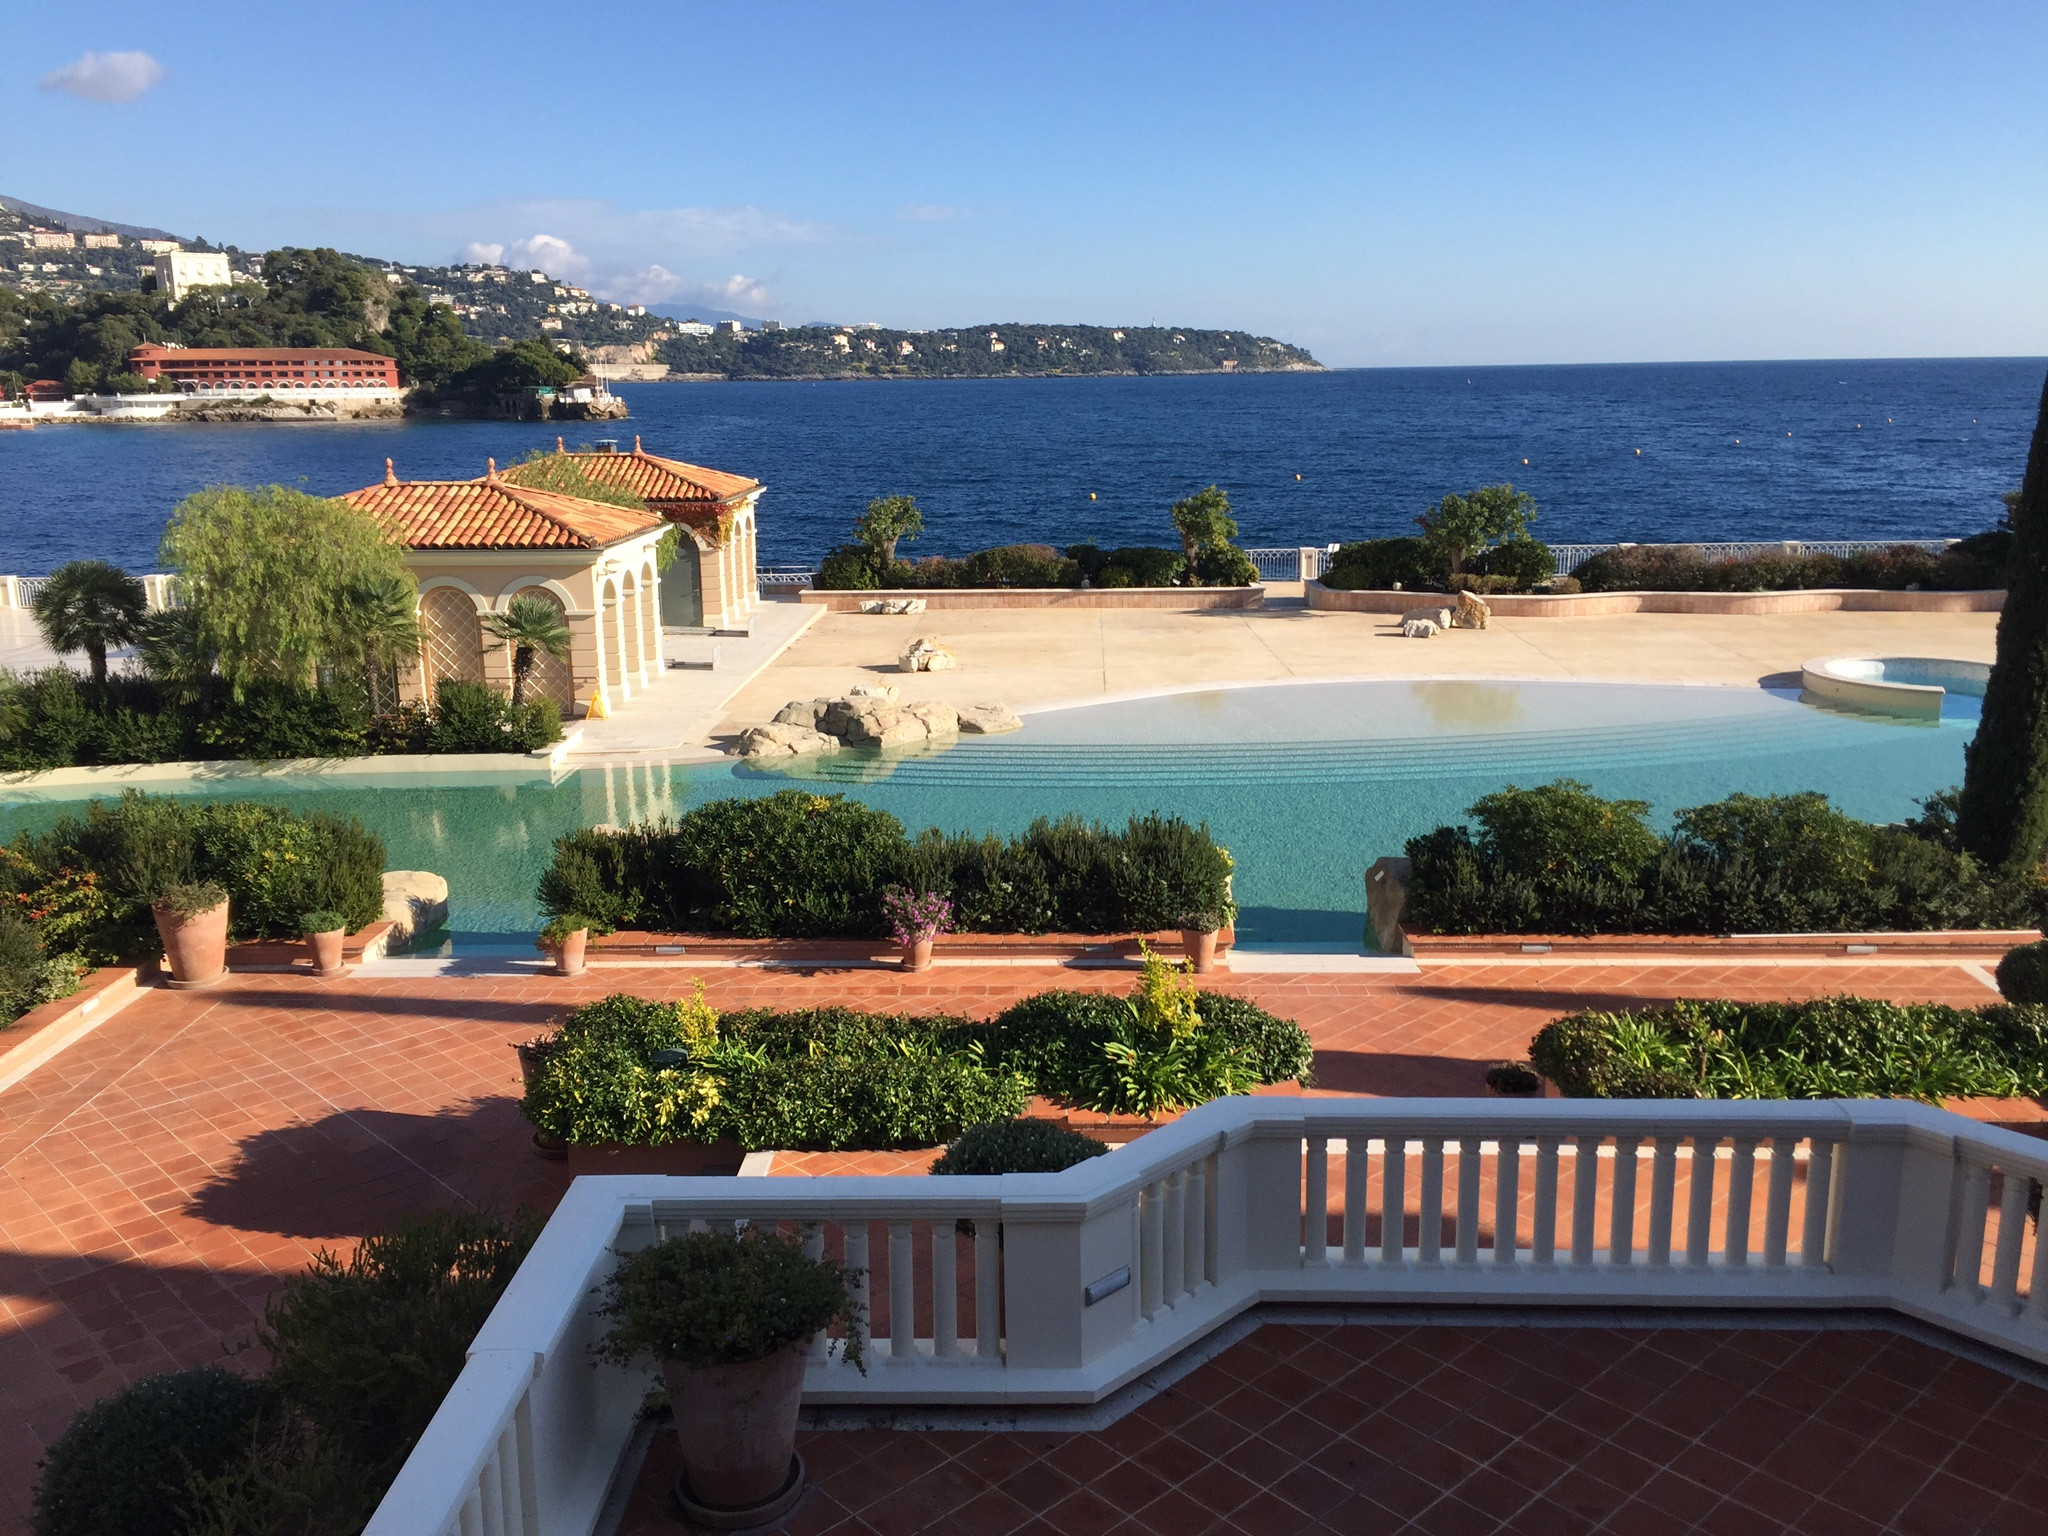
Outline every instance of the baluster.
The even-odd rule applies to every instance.
[[[2027,1176],[2005,1167],[2000,1208],[2000,1228],[1994,1257],[1992,1295],[1998,1304],[2014,1314],[2019,1312],[2018,1284],[2022,1247],[2027,1221],[2027,1197],[2030,1181]]]
[[[822,1224],[816,1221],[802,1223],[802,1251],[805,1257],[814,1261],[824,1257],[824,1234]],[[824,1364],[828,1353],[828,1335],[822,1328],[812,1338],[807,1350],[808,1361],[812,1364]]]
[[[1716,1152],[1718,1137],[1697,1135],[1691,1138],[1692,1157],[1686,1252],[1686,1261],[1689,1266],[1702,1267],[1709,1264],[1711,1256],[1711,1216],[1717,1170]]]
[[[1168,1307],[1177,1304],[1184,1292],[1185,1235],[1184,1230],[1184,1183],[1181,1173],[1176,1170],[1160,1182],[1164,1195],[1161,1216],[1162,1263],[1161,1268],[1161,1299]]]
[[[869,1259],[870,1236],[867,1221],[859,1220],[844,1225],[845,1261],[849,1274],[849,1310],[865,1329],[870,1319],[871,1273]]]
[[[890,1353],[887,1362],[892,1365],[907,1366],[917,1363],[915,1340],[913,1226],[908,1221],[894,1221],[889,1224]]]
[[[1307,1139],[1306,1188],[1304,1207],[1302,1261],[1304,1267],[1327,1267],[1328,1167],[1327,1137],[1312,1136]]]
[[[481,1523],[484,1530],[494,1536],[507,1531],[504,1505],[499,1452],[495,1447],[488,1455],[478,1475],[476,1490],[479,1497]]]
[[[1617,1267],[1630,1267],[1633,1263],[1636,1194],[1639,1139],[1633,1135],[1618,1135],[1615,1140],[1615,1157],[1609,1208],[1610,1220],[1607,1264]]]
[[[1827,1236],[1832,1195],[1835,1143],[1817,1138],[1810,1143],[1806,1183],[1800,1267],[1821,1267],[1827,1262]]]
[[[516,1431],[518,1426],[516,1417],[499,1437],[496,1461],[501,1519],[507,1532],[523,1532],[526,1527],[519,1452]]]
[[[481,1490],[472,1487],[466,1494],[459,1514],[460,1536],[499,1536],[498,1532],[492,1530],[486,1525]]]
[[[1422,1140],[1422,1163],[1419,1205],[1418,1261],[1427,1264],[1439,1263],[1441,1258],[1444,1141],[1441,1137],[1429,1136]]]
[[[1461,1264],[1477,1263],[1478,1228],[1480,1203],[1481,1141],[1476,1135],[1465,1135],[1459,1139],[1459,1169],[1456,1226],[1456,1260]]]
[[[1726,1209],[1723,1258],[1726,1265],[1745,1268],[1748,1264],[1750,1219],[1754,1181],[1756,1142],[1755,1138],[1736,1138],[1732,1143],[1731,1174]]]
[[[930,1222],[932,1291],[933,1301],[933,1360],[952,1361],[958,1359],[958,1306],[957,1243],[954,1220],[941,1217]]]
[[[1186,1293],[1192,1295],[1207,1285],[1207,1218],[1206,1159],[1193,1163],[1184,1173],[1183,1283]]]
[[[1780,1136],[1772,1138],[1768,1185],[1764,1257],[1767,1268],[1780,1269],[1785,1268],[1788,1243],[1790,1203],[1798,1137]]]
[[[1381,1257],[1383,1263],[1405,1263],[1405,1197],[1406,1137],[1391,1133],[1383,1142],[1382,1193],[1382,1234]]]
[[[1989,1169],[1972,1161],[1963,1165],[1961,1217],[1954,1266],[1954,1283],[1967,1288],[1973,1297],[1982,1297],[1981,1278],[1989,1199]]]
[[[1520,1132],[1508,1132],[1497,1143],[1496,1170],[1495,1229],[1492,1258],[1496,1264],[1511,1265],[1517,1261],[1517,1239],[1519,1215]]]
[[[1654,1142],[1651,1203],[1647,1248],[1648,1263],[1653,1267],[1668,1267],[1670,1263],[1675,1197],[1676,1137],[1657,1137]]]
[[[1575,1148],[1574,1206],[1572,1229],[1572,1264],[1576,1267],[1590,1267],[1593,1259],[1598,1197],[1599,1149],[1602,1138],[1599,1134],[1581,1134],[1574,1138]]]
[[[993,1218],[981,1218],[976,1221],[974,1270],[976,1289],[976,1365],[995,1366],[1001,1363],[1000,1334],[1001,1319],[1002,1271],[999,1221]]]
[[[1217,1200],[1218,1195],[1217,1156],[1212,1154],[1203,1161],[1203,1252],[1201,1273],[1206,1283],[1215,1284],[1219,1276]]]
[[[1532,1235],[1532,1257],[1537,1264],[1548,1266],[1555,1263],[1559,1139],[1553,1136],[1539,1136],[1536,1141],[1536,1173]]]
[[[1140,1308],[1142,1317],[1148,1321],[1156,1316],[1162,1303],[1162,1239],[1161,1184],[1156,1181],[1145,1186],[1141,1197],[1141,1271]]]
[[[1347,1265],[1363,1265],[1369,1198],[1368,1176],[1369,1172],[1368,1140],[1355,1135],[1346,1138],[1345,1167],[1345,1209],[1343,1229],[1343,1262]]]

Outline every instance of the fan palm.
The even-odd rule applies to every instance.
[[[523,704],[526,685],[541,652],[562,661],[570,655],[571,632],[560,610],[551,603],[532,596],[515,597],[504,612],[485,615],[481,622],[486,633],[513,646],[511,704],[516,708]]]
[[[32,599],[31,610],[46,642],[57,652],[85,651],[94,684],[106,683],[108,649],[135,641],[147,611],[145,590],[141,581],[107,562],[95,559],[71,561],[52,574]]]
[[[185,706],[198,702],[215,670],[215,657],[206,644],[201,617],[193,608],[178,606],[148,615],[137,630],[137,651],[144,668],[166,699]]]
[[[343,597],[338,621],[346,642],[360,655],[366,689],[372,701],[381,701],[383,692],[378,680],[386,677],[388,669],[403,658],[416,656],[422,644],[422,630],[417,616],[418,594],[413,581],[397,575],[375,576],[349,587]]]

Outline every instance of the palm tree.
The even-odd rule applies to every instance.
[[[138,628],[137,651],[146,673],[157,684],[163,698],[187,707],[200,701],[215,670],[215,659],[204,638],[201,616],[193,607],[177,606],[148,615]]]
[[[395,575],[373,577],[350,587],[344,595],[338,623],[347,643],[358,652],[363,669],[365,687],[374,707],[384,707],[382,682],[388,669],[401,658],[418,656],[423,636],[417,615],[418,593],[414,582]]]
[[[146,593],[141,581],[103,560],[71,561],[52,574],[32,599],[31,610],[47,644],[60,653],[83,650],[88,657],[93,683],[103,686],[107,679],[107,649],[134,642],[147,612]]]
[[[481,625],[488,634],[513,646],[511,703],[515,709],[522,705],[525,688],[540,652],[563,661],[570,655],[571,632],[560,610],[553,604],[539,598],[523,595],[515,597],[504,612],[485,615]]]

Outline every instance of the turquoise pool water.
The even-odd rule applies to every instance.
[[[898,755],[843,754],[772,772],[725,763],[580,769],[557,782],[522,773],[465,778],[402,774],[343,781],[280,778],[218,782],[177,791],[212,798],[260,798],[356,816],[386,839],[392,867],[433,869],[449,878],[456,945],[514,941],[539,927],[532,894],[556,836],[576,826],[671,815],[709,799],[799,786],[849,794],[895,814],[910,828],[1016,832],[1038,816],[1073,811],[1106,821],[1156,809],[1206,821],[1237,858],[1241,941],[1282,946],[1357,946],[1363,926],[1363,870],[1419,832],[1460,817],[1473,800],[1508,783],[1531,785],[1576,776],[1601,793],[1648,799],[1661,825],[1678,809],[1740,791],[1769,794],[1820,788],[1848,813],[1882,822],[1912,814],[1918,799],[1958,781],[1980,701],[1950,693],[1942,721],[1916,722],[1810,706],[1795,691],[1539,682],[1377,681],[1219,689],[1037,713],[1021,732]],[[0,836],[46,825],[83,798],[0,790]]]

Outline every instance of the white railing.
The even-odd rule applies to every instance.
[[[1800,540],[1732,542],[1697,542],[1689,544],[1551,544],[1559,574],[1570,574],[1595,554],[1620,548],[1659,549],[1691,548],[1709,562],[1771,554],[1830,554],[1845,558],[1860,553],[1889,549],[1905,545],[1938,554],[1959,541],[1952,539],[1895,539],[1891,540]]]
[[[0,575],[0,609],[27,609],[50,578],[46,576],[26,576]],[[160,611],[176,605],[174,576],[162,573],[147,573],[138,578],[143,584],[149,611]]]
[[[756,573],[759,586],[766,589],[801,590],[812,587],[816,573],[814,568],[780,567],[758,567]]]
[[[860,1272],[854,1295],[875,1339],[865,1377],[819,1340],[812,1347],[804,1394],[811,1404],[1076,1403],[1096,1402],[1251,1307],[1271,1303],[1891,1309],[2039,1363],[2048,1361],[2048,1248],[2035,1244],[2028,1206],[2048,1173],[2048,1144],[1901,1101],[1707,1102],[1231,1098],[1213,1103],[1127,1146],[1061,1174],[973,1178],[676,1179],[621,1177],[577,1179],[472,1347],[468,1365],[368,1527],[368,1536],[489,1536],[590,1531],[653,1377],[594,1361],[599,1289],[617,1255],[698,1223],[786,1228]]]
[[[1316,579],[1336,545],[1287,548],[1251,548],[1244,551],[1261,577],[1267,580],[1304,581]]]

